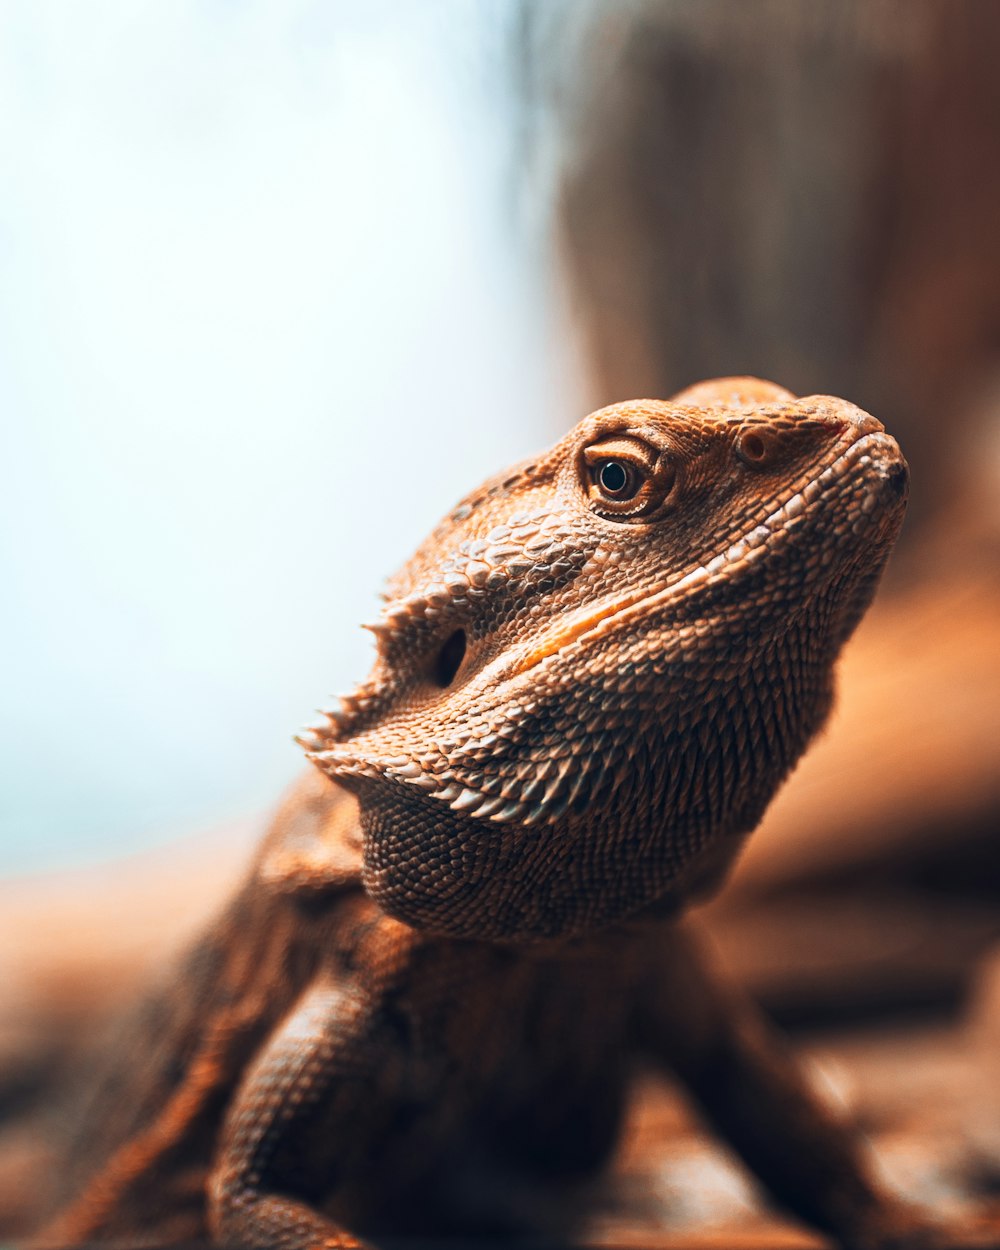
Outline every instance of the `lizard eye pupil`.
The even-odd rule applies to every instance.
[[[629,483],[631,476],[621,462],[612,460],[603,464],[599,470],[598,479],[600,486],[607,494],[619,497],[623,496]]]

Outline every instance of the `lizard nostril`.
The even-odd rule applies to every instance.
[[[431,672],[431,678],[437,686],[445,688],[452,683],[463,661],[466,650],[466,635],[464,629],[457,629],[446,639],[437,656]]]
[[[905,493],[908,483],[909,476],[907,466],[902,462],[896,462],[890,469],[887,476],[887,480],[891,489],[897,497],[901,497]]]
[[[764,462],[768,454],[768,444],[760,434],[752,431],[748,431],[741,434],[737,441],[736,450],[739,457],[746,463],[752,465],[758,465]]]

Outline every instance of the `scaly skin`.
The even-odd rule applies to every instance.
[[[916,1219],[877,1192],[854,1134],[824,1111],[753,1007],[716,980],[678,914],[714,886],[831,707],[833,661],[868,604],[903,517],[908,473],[897,446],[874,419],[838,398],[801,399],[753,379],[720,379],[673,399],[619,404],[588,417],[547,453],[491,480],[460,504],[389,583],[372,676],[302,740],[317,770],[285,800],[244,888],[131,1024],[81,1118],[60,1212],[39,1240],[48,1245],[112,1240],[133,1245],[209,1236],[222,1246],[352,1247],[360,1235],[518,1228],[528,1188],[589,1178],[613,1150],[632,1067],[643,1056],[677,1073],[713,1124],[788,1209],[855,1248],[922,1245]]]

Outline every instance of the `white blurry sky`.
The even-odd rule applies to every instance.
[[[0,872],[96,860],[266,807],[302,765],[290,735],[332,691],[349,688],[369,667],[370,641],[356,623],[373,615],[380,582],[454,499],[488,473],[546,443],[580,413],[566,356],[553,341],[543,241],[514,212],[511,98],[503,61],[512,3],[298,0],[0,1],[0,656]]]

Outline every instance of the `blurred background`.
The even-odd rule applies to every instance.
[[[4,682],[0,801],[0,871],[21,872],[97,860],[261,809],[301,765],[291,736],[331,691],[351,687],[370,662],[370,639],[357,625],[374,614],[378,585],[460,493],[500,465],[536,450],[580,413],[581,393],[551,320],[544,239],[518,214],[516,99],[510,65],[514,5],[435,3],[91,3],[0,2],[0,410],[3,414],[2,548]]]
[[[913,468],[910,516],[878,601],[844,657],[836,718],[774,805],[726,892],[702,915],[724,962],[796,1036],[828,1086],[874,1136],[892,1183],[939,1206],[997,1202],[1000,1172],[1000,262],[1000,8],[972,0],[537,0],[99,4],[0,1],[0,372],[4,682],[0,799],[1,957],[20,1017],[0,1037],[39,1038],[103,999],[79,969],[105,966],[108,1002],[223,896],[278,790],[300,767],[290,735],[316,704],[366,671],[377,586],[451,502],[489,472],[550,442],[590,408],[627,397],[666,396],[705,376],[757,373],[799,392],[841,394],[878,415],[899,439]],[[640,1101],[606,1230],[746,1225],[760,1204],[675,1105],[651,1095]]]

